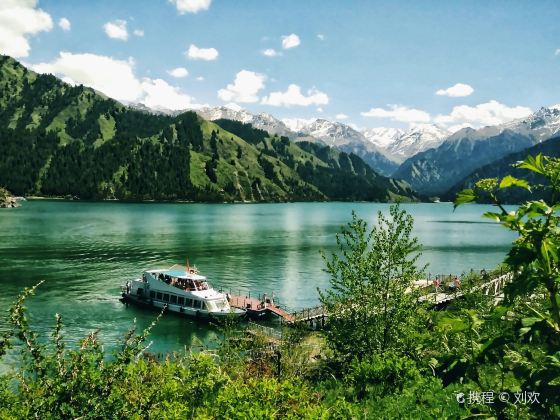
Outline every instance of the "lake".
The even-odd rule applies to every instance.
[[[375,222],[377,211],[388,211],[389,204],[367,203],[206,204],[137,204],[113,202],[83,202],[35,200],[24,202],[21,208],[0,211],[0,280],[3,292],[0,296],[0,306],[6,310],[23,287],[47,280],[28,302],[31,325],[44,336],[51,333],[55,313],[61,313],[65,326],[65,340],[74,343],[92,330],[100,330],[101,340],[109,347],[114,346],[136,319],[139,328],[146,327],[155,316],[154,312],[122,304],[119,300],[120,288],[126,280],[138,277],[144,269],[169,266],[191,260],[213,285],[247,293],[275,293],[282,303],[296,310],[318,304],[317,289],[329,286],[320,251],[330,252],[336,249],[335,235],[351,218],[352,210],[370,222]],[[430,273],[459,273],[473,269],[491,268],[503,260],[514,235],[495,223],[480,217],[491,206],[467,205],[454,211],[450,203],[402,205],[415,219],[415,233],[424,247],[421,262],[429,262]],[[217,328],[170,315],[163,318],[151,334],[153,352],[179,350],[202,343],[210,346],[216,342]]]

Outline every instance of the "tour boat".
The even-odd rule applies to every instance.
[[[227,295],[212,288],[209,284],[206,277],[199,274],[195,267],[190,267],[187,263],[187,266],[175,265],[168,269],[154,269],[145,271],[141,278],[130,281],[123,287],[122,296],[124,301],[135,303],[156,308],[162,308],[166,306],[168,311],[200,318],[212,318],[241,317],[247,313],[244,309],[234,308],[230,306]]]

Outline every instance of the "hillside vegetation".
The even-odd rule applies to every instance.
[[[202,119],[193,112],[186,112],[176,116],[155,115],[126,107],[84,86],[71,86],[50,75],[37,75],[11,58],[0,55],[0,182],[17,195],[73,196],[88,199],[227,201],[354,200],[383,201],[414,199],[414,194],[407,184],[378,175],[356,156],[326,147],[290,142],[286,137],[270,136],[266,132],[232,122],[221,121],[222,126]]]
[[[552,157],[560,157],[560,137],[556,137],[543,142],[523,151],[510,154],[503,158],[478,168],[451,188],[444,196],[444,200],[453,200],[457,193],[463,189],[468,188],[473,188],[478,180],[488,178],[501,178],[509,174],[534,184],[547,184],[547,181],[540,174],[525,171],[521,168],[514,167],[515,164],[525,159],[527,155],[535,156],[541,153],[544,155]],[[507,203],[517,203],[532,198],[533,200],[545,198],[550,200],[550,190],[546,189],[541,189],[534,191],[519,188],[517,189],[507,189],[500,192],[500,198]]]

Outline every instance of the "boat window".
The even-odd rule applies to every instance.
[[[165,302],[169,302],[169,294],[165,293],[164,295],[163,293],[163,299]]]
[[[201,308],[204,310],[208,309],[207,308],[206,302],[201,302]]]
[[[156,292],[154,291],[150,291],[150,298],[153,298],[151,299],[155,298]]]
[[[175,295],[171,295],[171,303],[176,304],[177,302],[177,296]]]
[[[193,305],[193,300],[189,298],[187,298],[186,301],[185,306],[192,307]]]
[[[157,292],[157,298],[158,300],[162,300],[162,294],[161,292]]]
[[[178,297],[178,304],[182,306],[184,305],[184,303],[185,299],[182,297]]]
[[[207,309],[211,311],[215,311],[216,310],[216,306],[214,301],[209,301],[205,303],[207,304],[206,305]]]
[[[193,307],[197,309],[200,309],[201,307],[201,302],[197,300],[194,300],[193,303]]]
[[[139,296],[143,296],[143,290],[144,292],[143,288],[138,288],[137,291],[137,295]]]

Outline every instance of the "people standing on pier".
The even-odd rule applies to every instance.
[[[440,288],[441,284],[439,277],[440,276],[436,276],[433,283],[434,285],[436,293]]]

